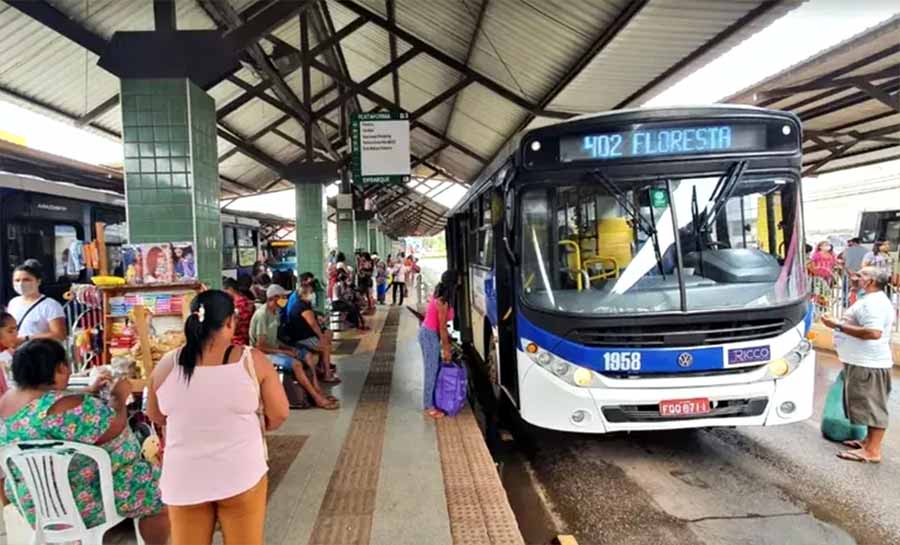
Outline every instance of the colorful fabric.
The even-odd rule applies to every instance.
[[[831,279],[833,270],[837,263],[837,258],[832,252],[825,252],[817,251],[812,254],[811,260],[813,264],[813,274],[821,278],[827,279]]]
[[[251,320],[256,309],[254,303],[249,299],[242,295],[238,294],[233,297],[237,316],[237,322],[233,339],[231,344],[238,345],[245,345],[249,344],[249,332]]]
[[[73,409],[60,414],[49,414],[49,410],[58,400],[72,392],[51,391],[33,401],[8,418],[0,419],[0,444],[31,440],[62,440],[94,445],[110,426],[116,415],[111,408],[93,396],[83,396],[83,402]],[[144,460],[141,453],[141,446],[130,428],[126,427],[117,437],[100,446],[108,452],[111,460],[116,508],[120,515],[130,518],[146,517],[159,513],[163,507],[159,488],[160,468]],[[98,469],[92,459],[76,454],[69,468],[69,482],[83,520],[88,527],[96,526],[104,521]],[[18,506],[32,526],[35,522],[34,504],[18,471],[13,468],[15,483],[5,481],[5,491],[8,499],[21,498],[23,502]]]
[[[431,330],[439,333],[441,325],[439,315],[439,310],[436,299],[434,297],[430,297],[427,306],[426,312],[422,324],[422,326]],[[452,321],[454,318],[454,308],[448,307],[447,321]]]

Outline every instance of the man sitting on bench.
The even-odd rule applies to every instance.
[[[317,407],[330,410],[338,408],[337,399],[323,395],[319,387],[315,371],[315,355],[307,349],[297,351],[278,341],[278,333],[280,326],[280,308],[286,304],[289,292],[280,286],[273,284],[266,289],[266,304],[255,311],[250,323],[249,335],[250,345],[269,355],[273,363],[285,373],[292,373],[295,379],[310,396]],[[309,377],[305,371],[304,364],[313,371]]]
[[[329,384],[336,384],[341,382],[339,378],[334,375],[334,368],[331,361],[332,343],[332,334],[327,329],[323,330],[312,303],[315,295],[315,281],[308,283],[301,283],[297,293],[293,294],[290,298],[282,318],[284,324],[279,336],[282,341],[298,348],[305,348],[317,353],[319,357],[319,366],[322,372],[322,382]]]

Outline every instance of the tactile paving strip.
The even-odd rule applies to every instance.
[[[437,421],[437,435],[452,537],[454,545],[480,545],[493,544],[524,545],[524,541],[495,466],[473,414],[468,407],[457,416]]]
[[[317,545],[368,545],[372,524],[378,479],[388,408],[400,310],[392,307],[386,316],[376,351],[374,356],[346,437],[324,496],[309,543]]]

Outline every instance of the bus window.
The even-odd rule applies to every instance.
[[[54,249],[56,278],[61,280],[68,279],[77,279],[83,267],[83,259],[79,264],[78,257],[71,255],[72,247],[72,243],[78,240],[77,233],[74,227],[69,225],[56,225],[54,228]]]
[[[258,252],[256,244],[256,232],[248,228],[237,228],[238,262],[238,267],[252,267],[258,258]]]
[[[237,255],[235,233],[235,227],[225,226],[223,228],[223,269],[232,269],[237,267]]]

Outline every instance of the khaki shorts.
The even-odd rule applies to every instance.
[[[857,425],[864,425],[879,428],[887,428],[889,423],[888,404],[888,399],[891,389],[891,370],[883,368],[871,368],[844,363],[844,393],[843,397],[845,411],[851,423]]]

